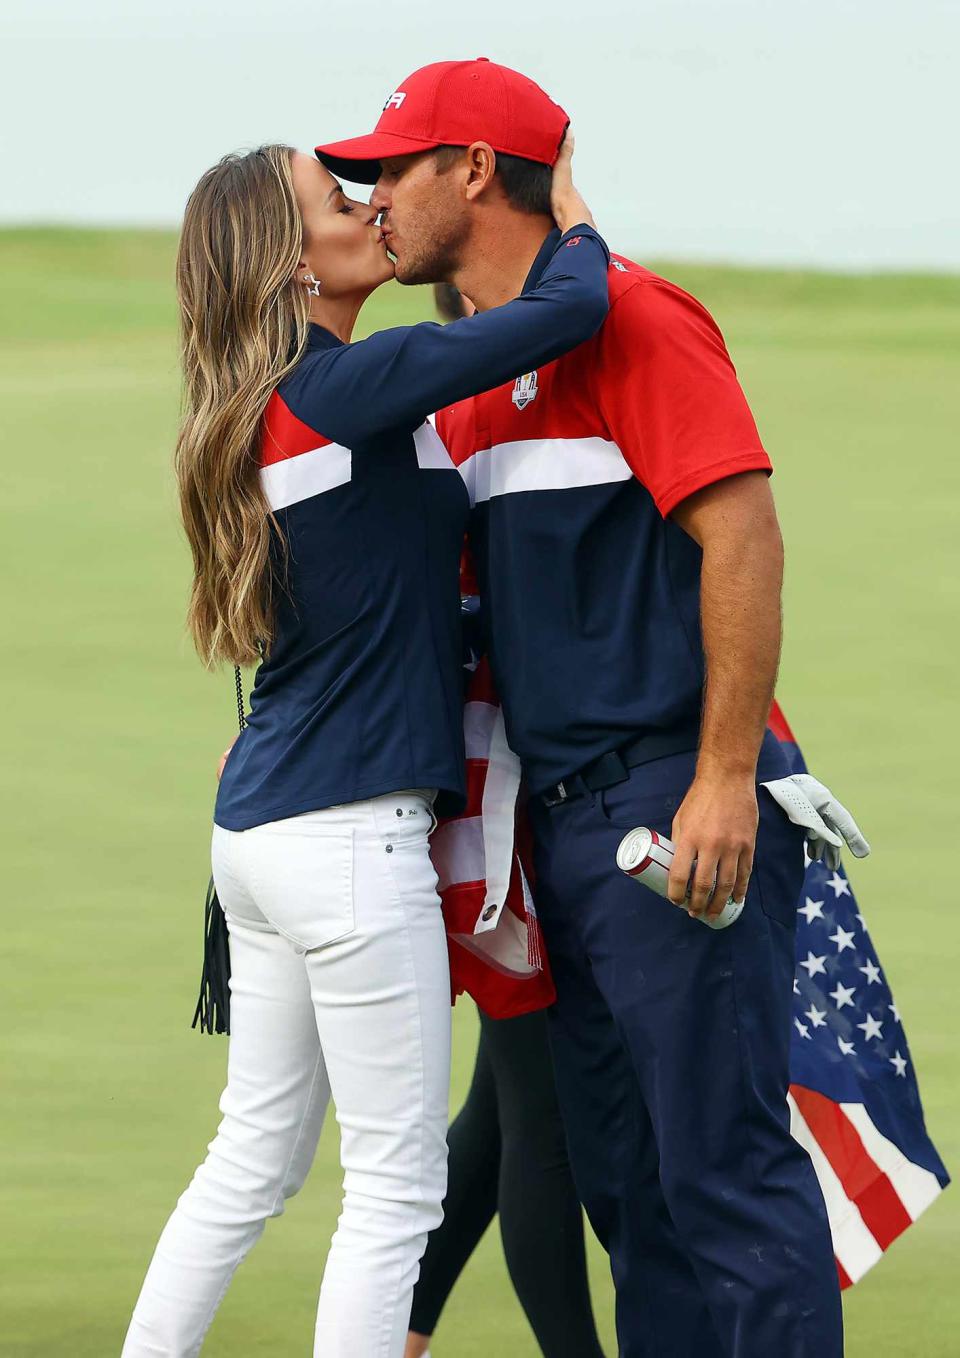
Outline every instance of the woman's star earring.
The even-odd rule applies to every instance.
[[[303,283],[307,290],[309,296],[319,296],[321,292],[321,286],[320,281],[316,279],[312,272],[310,272],[304,275]]]

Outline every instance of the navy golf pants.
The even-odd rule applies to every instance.
[[[551,1011],[551,1042],[575,1182],[592,1224],[609,1255],[616,1291],[620,1358],[841,1358],[843,1349],[839,1288],[825,1206],[810,1159],[790,1136],[787,1097],[795,912],[804,871],[803,834],[759,787],[760,822],[755,863],[744,913],[728,930],[712,930],[618,870],[614,855],[625,831],[644,824],[666,834],[694,775],[694,753],[642,764],[622,784],[554,808],[532,804],[538,907],[559,997]],[[761,754],[757,781],[787,774],[780,750],[769,734]]]

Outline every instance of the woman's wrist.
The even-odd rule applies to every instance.
[[[566,207],[561,206],[555,209],[555,219],[562,232],[565,233],[578,225],[586,225],[596,229],[595,223],[590,212],[582,198],[578,197]]]

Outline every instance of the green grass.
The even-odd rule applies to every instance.
[[[19,230],[0,233],[0,408],[3,412],[5,598],[3,1015],[0,1211],[0,1352],[13,1358],[99,1358],[116,1352],[156,1235],[214,1131],[226,1044],[191,1034],[214,761],[232,732],[231,676],[205,677],[182,636],[187,559],[176,517],[169,462],[178,402],[169,234]],[[813,766],[854,806],[877,852],[852,875],[907,1025],[931,1129],[948,1165],[960,1166],[952,1015],[958,957],[953,859],[957,584],[960,279],[930,277],[849,278],[811,274],[663,266],[716,311],[778,468],[775,483],[788,546],[787,633],[780,697]],[[335,1137],[326,1132],[310,1183],[245,1263],[204,1348],[211,1358],[308,1353],[315,1293],[339,1200]],[[960,1200],[950,1191],[846,1300],[850,1358],[945,1358],[957,1352],[960,1300],[953,1275],[960,1232]],[[507,1281],[496,1232],[490,1232],[453,1297],[434,1347],[435,1358],[474,1358],[500,1351],[525,1358],[536,1350]],[[387,288],[368,309],[367,329],[430,315],[429,293]],[[455,1103],[469,1078],[476,1020],[464,1004],[456,1009]],[[600,1250],[592,1250],[595,1305],[612,1356],[611,1291]]]

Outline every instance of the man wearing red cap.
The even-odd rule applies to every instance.
[[[803,833],[758,784],[790,772],[766,725],[779,656],[782,545],[768,482],[770,466],[717,326],[697,300],[624,257],[612,258],[609,317],[595,338],[553,364],[438,415],[437,426],[472,495],[471,538],[484,605],[491,666],[501,695],[508,739],[524,765],[535,844],[537,903],[559,996],[550,1016],[556,1072],[578,1190],[612,1262],[621,1358],[841,1358],[842,1334],[838,1285],[825,1209],[811,1162],[790,1136],[787,1091],[796,904],[804,870]],[[549,213],[550,173],[568,121],[564,111],[526,77],[482,59],[425,66],[392,92],[373,134],[316,149],[329,169],[371,185],[402,283],[448,281],[483,311],[535,286],[558,238]],[[673,837],[677,847],[669,894],[680,911],[618,871],[615,852],[625,831],[641,824]],[[730,894],[747,905],[734,927],[709,929]]]

